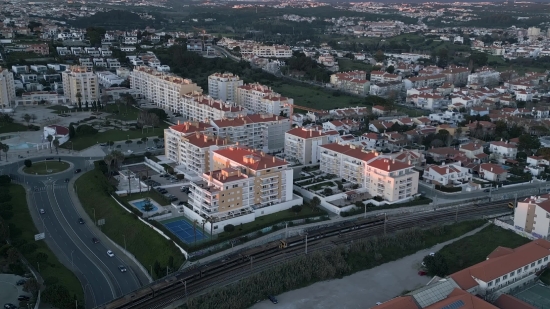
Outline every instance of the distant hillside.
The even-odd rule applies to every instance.
[[[147,20],[143,19],[137,14],[127,11],[113,10],[106,12],[99,12],[91,16],[77,19],[73,21],[69,21],[70,24],[76,27],[82,28],[95,27],[102,27],[106,29],[118,29],[123,30],[142,29],[148,26],[153,28],[161,26],[162,22],[158,17],[154,20]]]

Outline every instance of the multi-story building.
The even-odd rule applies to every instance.
[[[442,74],[435,74],[433,75],[421,76],[411,77],[403,81],[405,89],[418,88],[438,86],[443,84],[446,80],[446,75]]]
[[[223,119],[211,120],[210,123],[213,127],[215,133],[221,137],[228,138],[233,142],[243,146],[267,152],[271,152],[282,151],[285,146],[285,134],[291,127],[290,119],[281,116],[268,114],[251,114],[246,116],[229,119]]]
[[[337,88],[346,91],[358,94],[365,95],[369,93],[370,89],[370,81],[366,79],[366,71],[352,71],[346,72],[332,74],[329,82]]]
[[[212,97],[204,95],[199,92],[194,92],[182,95],[176,103],[175,110],[181,113],[186,118],[192,121],[198,121],[207,122],[210,120],[215,120],[227,118],[233,118],[246,115],[247,113],[243,107],[235,105],[236,104],[213,99]]]
[[[78,66],[71,66],[70,68],[62,73],[63,86],[65,97],[73,104],[89,102],[90,103],[99,99],[99,85],[97,76],[89,68]]]
[[[252,51],[255,56],[267,58],[288,58],[292,57],[292,51],[289,46],[281,45],[273,45],[269,46],[265,45],[254,45]]]
[[[469,75],[468,76],[468,85],[476,84],[482,86],[495,86],[499,84],[500,78],[500,72],[493,69],[486,67],[484,67]]]
[[[515,144],[510,143],[507,141],[492,141],[494,142],[490,142],[489,150],[496,156],[495,160],[499,160],[504,162],[504,160],[509,159],[515,160],[517,156],[517,148]]]
[[[269,87],[256,83],[254,84],[246,84],[237,88],[237,92],[236,103],[241,106],[247,109],[249,112],[261,114],[271,114],[278,115],[282,114],[287,116],[290,115],[290,109],[293,104],[293,99],[284,97],[274,91]]]
[[[15,99],[15,106],[21,105],[26,106],[42,104],[46,103],[49,104],[64,104],[68,103],[68,99],[64,96],[60,95],[56,92],[42,91],[38,91],[32,92],[23,93],[22,96]]]
[[[514,212],[514,225],[516,229],[530,234],[534,237],[548,239],[550,236],[550,194],[546,194],[541,196],[532,196],[518,202]]]
[[[210,96],[216,99],[224,101],[230,101],[234,102],[236,99],[237,88],[243,85],[243,82],[238,75],[235,75],[231,73],[214,73],[208,77],[208,91]]]
[[[117,86],[121,84],[121,83],[125,81],[126,80],[113,73],[108,71],[101,71],[96,73],[98,80],[99,84],[105,88],[109,88],[113,86],[113,85]]]
[[[336,143],[319,146],[320,156],[320,170],[327,173],[334,174],[360,186],[367,189],[372,196],[379,196],[391,203],[411,198],[418,190],[418,172],[414,171],[413,166],[407,163],[398,161],[388,156],[381,155],[374,151],[367,152],[354,145],[343,145]]]
[[[181,157],[185,154],[181,151],[182,149],[181,144],[184,138],[189,135],[199,133],[213,133],[213,128],[209,124],[200,122],[192,122],[189,121],[176,125],[171,126],[167,129],[164,130],[165,152],[165,156],[171,160],[178,163],[184,162],[186,159]]]
[[[286,162],[261,152],[241,147],[229,147],[212,151],[212,169],[202,174],[202,180],[190,184],[189,203],[194,212],[187,215],[205,219],[212,224],[211,229],[212,233],[217,233],[223,231],[223,227],[228,224],[244,223],[253,221],[255,217],[281,210],[287,209],[303,201],[298,198],[294,198],[292,193],[293,173]]]
[[[397,81],[401,82],[402,78],[400,75],[394,74],[389,73],[381,71],[372,71],[371,74],[370,81],[373,83],[378,83],[397,82]]]
[[[192,93],[202,93],[202,89],[190,80],[175,76],[175,75],[164,73],[152,68],[145,66],[136,66],[130,75],[130,85],[132,89],[136,89],[139,93],[156,104],[160,107],[175,112],[182,112],[180,99],[182,95]]]
[[[320,157],[319,146],[329,143],[328,134],[315,128],[295,128],[285,133],[285,144],[284,151],[287,158],[295,159],[300,163],[305,165],[310,164],[314,164],[320,161]]]
[[[16,98],[15,86],[14,81],[13,73],[6,69],[0,67],[0,108],[8,108],[12,105]]]

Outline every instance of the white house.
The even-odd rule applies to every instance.
[[[495,141],[490,143],[490,145],[489,149],[491,153],[496,154],[497,158],[503,161],[506,159],[515,159],[517,155],[517,147],[513,144],[512,144],[507,141],[506,142],[502,141]]]
[[[542,165],[546,166],[550,165],[549,161],[543,158],[544,157],[534,156],[531,156],[527,157],[527,164],[531,166],[538,166]]]
[[[69,130],[67,127],[56,125],[50,125],[48,126],[44,126],[43,130],[43,142],[47,142],[48,141],[47,137],[51,135],[53,137],[52,144],[53,146],[53,140],[59,140],[59,145],[61,145],[69,140]]]
[[[472,176],[469,172],[467,168],[462,167],[460,163],[454,163],[446,165],[431,165],[427,166],[424,172],[423,177],[426,181],[430,183],[435,184],[446,186],[453,186],[458,185],[469,182],[472,178]]]
[[[516,229],[527,233],[537,238],[543,238],[547,239],[550,235],[550,194],[546,194],[541,196],[532,196],[518,202],[514,214],[514,225]]]
[[[506,180],[507,176],[507,171],[499,165],[498,164],[486,163],[485,163],[480,165],[479,169],[479,173],[482,178],[488,180],[496,182],[500,182]]]

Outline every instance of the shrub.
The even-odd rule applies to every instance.
[[[28,168],[32,167],[32,161],[28,159],[27,158],[24,162],[24,165]]]
[[[98,131],[91,126],[89,125],[81,125],[77,127],[76,131],[77,135],[93,135],[97,133]]]
[[[234,231],[235,230],[235,226],[231,224],[226,225],[224,227],[224,231],[229,233]]]

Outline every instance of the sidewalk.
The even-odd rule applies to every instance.
[[[319,282],[307,287],[287,292],[277,296],[279,302],[278,307],[282,309],[329,308],[349,309],[362,308],[375,306],[376,302],[385,302],[401,294],[405,291],[411,291],[426,285],[432,278],[424,276],[419,276],[417,273],[423,258],[431,252],[436,252],[446,245],[476,233],[492,223],[487,223],[483,226],[454,239],[420,251],[396,261],[386,263],[371,269],[365,270],[340,279]],[[254,305],[250,309],[265,309],[272,308],[273,304],[267,300]]]
[[[106,245],[112,243],[116,245],[111,249],[117,256],[123,260],[125,264],[129,266],[132,265],[133,274],[135,274],[141,286],[148,284],[150,281],[148,275],[142,272],[143,266],[139,267],[133,259],[128,256],[129,252],[127,252],[119,247],[116,243],[109,238],[94,224],[92,225],[88,225],[88,227],[101,242]],[[69,181],[68,186],[69,195],[77,211],[84,220],[88,222],[94,222],[93,218],[90,218],[83,208],[74,189],[74,184],[76,181],[83,173],[79,173],[78,176],[73,178]]]

